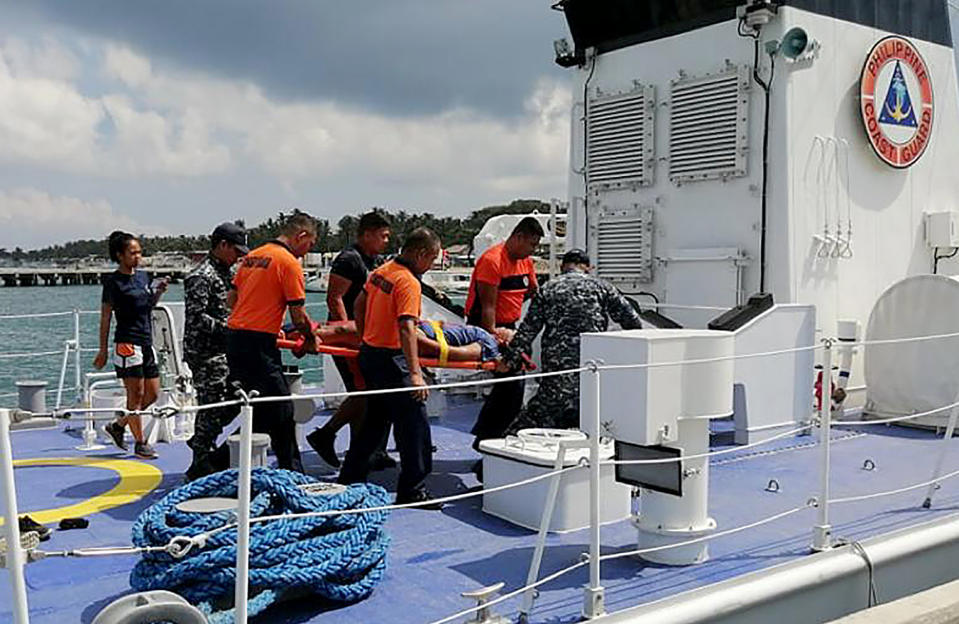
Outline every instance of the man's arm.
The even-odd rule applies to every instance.
[[[401,316],[398,321],[401,348],[407,361],[410,374],[411,384],[419,389],[414,390],[414,397],[420,401],[426,401],[430,392],[424,387],[426,384],[419,364],[416,325],[415,318],[408,316]]]
[[[188,326],[198,326],[202,332],[215,337],[222,337],[226,330],[225,320],[216,318],[207,312],[211,294],[210,284],[207,279],[199,275],[194,275],[187,278],[184,283],[185,319]]]
[[[494,331],[496,322],[496,307],[498,295],[498,286],[484,282],[476,281],[476,291],[481,307],[481,327],[492,333]]]
[[[523,300],[528,300],[533,299],[539,290],[538,280],[535,269],[535,266],[532,266],[529,275],[529,285],[526,293]]]
[[[364,333],[366,304],[367,302],[367,294],[365,290],[360,292],[360,293],[354,303],[354,316],[356,328],[356,331],[361,341]]]
[[[300,305],[293,305],[289,307],[291,320],[297,330],[304,339],[304,352],[313,353],[317,353],[317,345],[316,338],[313,332],[312,323],[304,307],[301,303]]]
[[[522,363],[522,354],[531,352],[532,343],[545,326],[547,301],[540,291],[532,301],[526,316],[522,321],[509,344],[504,347],[504,356],[509,364],[514,368],[519,368]]]
[[[331,273],[329,274],[326,299],[330,320],[334,321],[347,320],[348,314],[344,303],[343,298],[346,293],[352,285],[352,281],[347,278],[337,274]]]
[[[607,288],[608,292],[607,299],[607,310],[610,317],[624,329],[638,329],[642,328],[642,320],[638,313],[630,303],[628,299],[616,288],[608,284],[604,284]]]
[[[231,287],[227,295],[226,305],[231,311],[235,306],[238,299],[238,292],[235,287]]]

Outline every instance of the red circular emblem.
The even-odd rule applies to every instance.
[[[930,141],[934,115],[934,97],[928,66],[915,46],[907,39],[897,36],[889,36],[878,41],[868,55],[862,71],[860,83],[860,110],[869,141],[877,155],[891,167],[907,168],[916,162],[924,152]]]

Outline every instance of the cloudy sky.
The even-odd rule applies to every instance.
[[[568,76],[552,62],[552,40],[566,34],[565,21],[545,0],[225,0],[142,2],[123,0],[0,0],[0,247],[30,248],[80,237],[100,237],[116,227],[151,233],[200,233],[220,221],[240,217],[252,222],[293,206],[332,220],[373,206],[459,215],[484,205],[525,197],[546,199],[564,194],[570,99]]]

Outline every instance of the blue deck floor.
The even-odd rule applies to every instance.
[[[479,498],[447,506],[442,512],[405,510],[393,513],[387,525],[392,538],[387,576],[368,600],[346,607],[330,607],[306,599],[274,607],[259,620],[272,622],[430,622],[470,606],[458,593],[504,580],[508,591],[523,585],[535,540],[534,533],[483,514]],[[710,546],[711,560],[699,566],[676,568],[658,566],[630,557],[608,562],[602,572],[608,610],[616,611],[805,556],[816,511],[811,509],[778,522],[714,541]],[[742,525],[799,505],[818,493],[818,452],[809,437],[782,440],[756,450],[715,458],[710,477],[710,509],[721,530]],[[833,497],[892,489],[928,479],[939,443],[931,433],[894,427],[862,427],[868,433],[836,431],[833,458]],[[136,558],[120,556],[78,560],[51,559],[27,566],[31,621],[37,623],[90,622],[100,608],[129,591],[128,576]],[[833,507],[834,536],[852,539],[866,538],[955,513],[959,507],[959,479],[944,483],[931,510],[919,509],[923,490]],[[129,544],[131,523],[144,508],[180,484],[190,456],[186,445],[160,445],[161,459],[154,464],[164,472],[160,486],[142,500],[90,516],[90,529],[55,533],[43,547],[51,549]],[[26,512],[72,504],[109,490],[118,480],[112,472],[88,467],[33,467],[16,469],[20,510]],[[478,456],[470,449],[468,431],[478,407],[472,402],[458,401],[434,425],[434,441],[438,448],[429,486],[436,496],[461,492],[479,485],[468,468]],[[542,587],[532,622],[577,622],[587,573],[585,567]],[[48,430],[13,433],[15,458],[78,457],[76,434]],[[542,569],[544,575],[574,563],[587,548],[587,531],[551,536]],[[603,527],[602,538],[605,553],[636,548],[636,532],[626,521]],[[0,572],[0,622],[10,621],[10,588]],[[714,423],[713,449],[727,446],[732,439],[727,423]],[[332,476],[332,472],[309,451],[305,455],[308,471],[315,476]],[[944,472],[959,469],[959,440],[952,443]],[[377,474],[373,479],[391,489],[395,483],[395,470]],[[514,599],[496,609],[514,615],[520,600]],[[781,485],[779,494],[764,491],[771,478]],[[861,469],[866,458],[878,466],[873,472]],[[338,445],[344,449],[349,438],[344,430]],[[97,454],[108,457],[126,457],[109,450]]]

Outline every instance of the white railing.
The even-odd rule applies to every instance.
[[[84,400],[83,371],[82,358],[84,354],[93,354],[98,352],[98,348],[83,348],[81,344],[81,317],[85,315],[100,315],[100,310],[90,310],[75,309],[68,311],[41,313],[0,315],[0,321],[26,321],[38,319],[72,318],[72,337],[63,341],[63,348],[56,350],[44,350],[0,353],[0,362],[60,357],[61,361],[55,394],[55,407],[60,408],[63,404],[63,399],[65,391],[73,391],[75,395],[74,403],[79,404]],[[322,367],[299,368],[300,374],[322,372]],[[17,392],[0,393],[0,400],[17,397]],[[71,360],[73,371],[73,385],[67,383]],[[320,306],[325,304],[319,303],[308,303],[307,306]],[[167,302],[175,304],[184,302]]]
[[[58,418],[76,416],[88,420],[113,420],[117,414],[148,414],[157,418],[168,418],[179,412],[194,412],[230,405],[240,405],[241,443],[239,478],[240,505],[237,521],[193,537],[179,536],[163,547],[152,547],[180,557],[203,546],[210,535],[237,528],[236,622],[246,623],[247,574],[250,526],[254,524],[304,517],[405,509],[438,502],[453,502],[528,485],[570,471],[589,468],[590,497],[589,552],[584,560],[510,592],[484,605],[465,610],[436,622],[447,622],[515,597],[588,564],[590,581],[585,589],[584,615],[591,619],[602,613],[601,562],[714,540],[792,516],[808,509],[816,508],[818,512],[812,531],[812,547],[818,551],[831,548],[829,506],[887,496],[928,487],[929,491],[924,506],[928,506],[933,490],[944,480],[959,476],[959,470],[941,475],[941,466],[959,409],[959,401],[927,412],[876,421],[831,421],[831,375],[825,374],[817,421],[752,444],[690,456],[647,460],[601,460],[599,435],[590,440],[589,459],[586,464],[557,469],[525,480],[424,502],[384,506],[372,509],[318,512],[250,518],[250,460],[253,405],[262,403],[408,392],[408,388],[268,397],[242,395],[238,399],[203,405],[156,408],[135,411],[116,408],[57,408],[48,414]],[[804,505],[783,511],[750,523],[684,542],[644,549],[602,554],[599,506],[599,471],[601,463],[669,463],[739,452],[800,433],[814,427],[820,429],[819,492]],[[831,429],[833,425],[877,425],[910,420],[949,409],[953,410],[939,462],[932,478],[906,487],[856,496],[831,498]],[[18,624],[28,622],[26,585],[22,576],[26,557],[20,543],[9,427],[11,419],[31,416],[17,411],[0,410],[0,473],[6,513],[7,561],[13,587],[15,620]],[[767,357],[801,351],[822,350],[823,371],[831,371],[833,345],[846,349],[875,344],[885,344],[959,337],[959,333],[901,339],[851,343],[824,339],[820,345],[742,355],[659,363],[607,365],[597,362],[566,370],[531,373],[525,377],[532,379],[580,373],[592,374],[595,385],[595,416],[598,421],[602,412],[600,386],[603,371],[697,364],[744,358]],[[114,548],[77,549],[60,553],[36,552],[37,556],[103,556],[144,552],[148,550],[123,546]],[[437,390],[510,382],[510,378],[432,384],[428,389]],[[601,431],[600,422],[594,422],[594,431]]]

